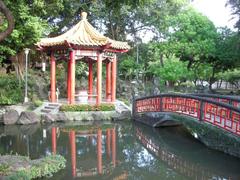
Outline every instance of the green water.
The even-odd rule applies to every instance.
[[[94,125],[66,124],[35,125],[27,126],[0,126],[0,154],[17,154],[29,156],[33,159],[42,157],[55,152],[64,156],[67,160],[66,168],[53,176],[46,178],[51,180],[92,179],[112,179],[116,180],[125,179],[144,179],[148,180],[157,179],[165,180],[180,179],[217,179],[221,180],[225,179],[240,180],[240,160],[217,151],[210,150],[191,136],[183,127],[176,127],[155,129],[139,124],[128,122],[123,122],[119,123],[95,123]]]

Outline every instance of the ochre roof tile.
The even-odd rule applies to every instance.
[[[56,37],[50,38],[42,38],[37,44],[37,46],[45,47],[49,47],[62,45],[66,43],[83,46],[102,46],[110,44],[110,47],[114,49],[126,50],[130,49],[130,47],[127,42],[116,41],[109,38],[99,33],[88,21],[86,17],[87,17],[87,13],[83,12],[82,15],[82,20],[78,23],[72,28],[63,34]]]

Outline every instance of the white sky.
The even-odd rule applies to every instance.
[[[194,0],[192,3],[193,7],[203,14],[204,15],[205,15],[218,27],[222,27],[226,26],[232,29],[234,29],[233,27],[235,23],[236,20],[231,18],[233,17],[231,14],[231,9],[228,5],[227,7],[225,6],[226,2],[226,0]]]

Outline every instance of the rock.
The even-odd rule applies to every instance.
[[[22,112],[17,122],[17,124],[26,125],[26,124],[30,124],[39,123],[40,122],[40,118],[38,117],[36,113],[32,112],[28,112],[24,111],[25,112]]]
[[[61,112],[54,114],[50,113],[42,115],[42,121],[45,122],[49,123],[56,122],[64,122],[68,121],[67,116],[64,114],[66,113]]]
[[[6,125],[15,124],[17,121],[19,117],[19,115],[17,111],[13,109],[10,110],[3,115],[3,123]]]

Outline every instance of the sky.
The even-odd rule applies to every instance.
[[[225,6],[226,2],[226,0],[194,0],[192,3],[193,7],[196,9],[204,15],[205,15],[214,23],[216,27],[222,27],[226,26],[234,30],[235,19],[232,19],[233,16],[231,14],[231,9],[228,5],[227,7]]]

